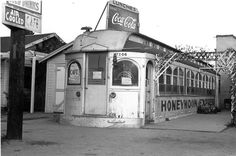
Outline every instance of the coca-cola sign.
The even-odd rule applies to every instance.
[[[139,14],[136,8],[133,7],[114,0],[113,1],[109,1],[108,13],[108,17],[107,28],[110,29],[128,31],[135,32],[139,32]]]

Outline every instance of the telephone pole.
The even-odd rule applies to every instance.
[[[25,52],[25,30],[19,28],[11,27],[11,47],[10,54],[9,85],[9,96],[8,107],[7,128],[7,136],[6,134],[7,139],[17,139],[21,140],[22,138],[23,120],[23,116],[24,94],[24,74]]]

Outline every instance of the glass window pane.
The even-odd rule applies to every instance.
[[[173,78],[173,85],[177,85],[177,77],[175,75]]]
[[[187,72],[187,76],[189,79],[190,75],[190,71]]]
[[[117,65],[113,67],[113,77],[112,84],[116,86],[138,86],[138,68],[135,64],[130,61],[125,60],[117,63]]]
[[[167,74],[172,74],[172,70],[170,66],[166,71]]]
[[[194,74],[195,73],[191,72],[191,78],[194,79]]]
[[[160,84],[164,84],[164,78],[163,73],[159,78],[159,82]]]
[[[179,75],[181,76],[185,75],[183,73],[183,71],[180,67],[179,70]]]
[[[174,75],[178,75],[178,68],[175,68],[174,72],[173,73]]]
[[[166,76],[166,84],[171,84],[171,76],[167,75]]]
[[[180,86],[184,86],[183,79],[181,76],[179,79],[179,84]]]

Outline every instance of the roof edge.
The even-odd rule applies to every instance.
[[[62,46],[50,53],[45,57],[38,62],[41,63],[45,61],[58,54],[64,50],[70,47],[71,46],[73,46],[74,41],[71,42],[66,44]]]
[[[232,38],[236,39],[236,35],[235,37],[233,34],[229,34],[225,35],[216,35],[216,38],[221,37],[234,37]]]

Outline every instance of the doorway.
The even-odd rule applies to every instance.
[[[54,112],[58,112],[63,113],[64,111],[64,106],[65,100],[64,102],[64,97],[65,91],[64,93],[65,85],[65,68],[63,63],[62,65],[58,65],[56,68],[56,80],[55,97],[55,104],[53,106],[53,110]]]
[[[107,53],[87,53],[86,58],[86,74],[85,93],[85,114],[100,115],[105,115],[106,113],[106,91],[107,93],[106,86],[106,61]]]

